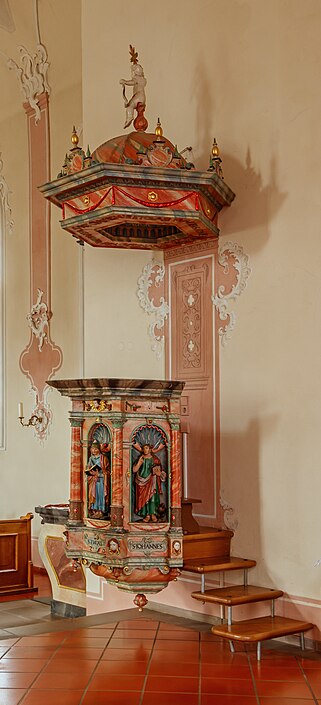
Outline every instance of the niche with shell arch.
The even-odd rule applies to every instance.
[[[136,428],[133,433],[131,439],[131,521],[155,524],[169,521],[169,471],[168,451],[169,447],[167,434],[162,428],[154,424],[145,424]]]
[[[89,430],[87,441],[87,452],[85,472],[86,504],[86,513],[88,518],[93,519],[110,520],[111,486],[111,432],[108,426],[104,423],[100,422],[96,422]]]

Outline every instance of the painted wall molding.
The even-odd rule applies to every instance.
[[[23,104],[27,120],[29,159],[29,231],[30,283],[30,311],[27,316],[30,333],[29,341],[19,357],[20,370],[29,379],[34,400],[34,404],[32,413],[43,420],[34,426],[34,435],[42,444],[47,437],[52,420],[52,412],[47,400],[49,389],[47,383],[61,366],[63,358],[62,351],[51,338],[50,323],[52,318],[51,299],[51,239],[50,206],[44,200],[38,189],[39,185],[50,180],[50,138],[49,97],[50,90],[47,79],[49,65],[46,48],[41,41],[40,33],[38,0],[33,0],[36,38],[36,51],[32,56],[23,45],[18,47],[20,56],[18,64],[11,59],[7,59],[8,68],[15,71],[25,100]]]
[[[14,225],[14,222],[12,218],[12,213],[11,208],[9,202],[9,195],[10,193],[8,185],[4,176],[2,172],[3,168],[3,162],[1,152],[0,153],[0,197],[2,201],[5,220],[6,232],[12,234],[13,229]]]
[[[7,64],[8,68],[16,73],[25,102],[29,103],[30,107],[34,110],[36,124],[41,119],[41,110],[39,104],[39,96],[44,93],[50,94],[50,88],[47,80],[47,76],[49,65],[47,51],[44,45],[39,42],[36,46],[36,50],[33,55],[22,45],[18,46],[19,55],[19,63],[8,57]]]
[[[169,307],[163,295],[159,297],[159,305],[155,305],[154,298],[150,298],[150,290],[152,287],[157,289],[163,285],[165,273],[165,266],[154,260],[144,266],[143,271],[138,281],[137,295],[141,308],[152,318],[148,326],[148,331],[151,342],[151,348],[158,360],[164,355],[164,335],[156,332],[162,330],[169,313]]]
[[[50,180],[49,104],[47,91],[39,97],[39,105],[42,115],[41,121],[35,122],[35,111],[28,102],[23,104],[27,117],[29,153],[29,231],[30,253],[30,307],[27,319],[30,331],[29,341],[20,356],[19,363],[20,369],[28,378],[35,397],[33,413],[42,418],[42,422],[34,426],[34,434],[42,443],[47,438],[52,420],[52,412],[47,401],[48,387],[47,383],[61,366],[63,357],[60,349],[51,338],[50,324],[52,316],[51,303],[51,252],[50,207],[38,190],[38,185]]]
[[[218,333],[221,338],[222,345],[225,346],[235,327],[236,321],[236,312],[229,310],[230,302],[236,299],[244,290],[251,272],[248,255],[244,253],[243,249],[240,245],[231,242],[227,242],[219,249],[218,258],[218,263],[223,269],[223,275],[227,275],[231,274],[231,267],[233,276],[230,290],[226,292],[226,284],[219,284],[216,294],[212,296],[212,300],[221,321],[227,321],[226,325],[219,327]]]

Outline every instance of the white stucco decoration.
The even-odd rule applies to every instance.
[[[49,325],[49,317],[47,304],[42,301],[43,291],[38,288],[38,297],[36,303],[32,307],[30,312],[27,316],[28,324],[32,332],[38,340],[38,348],[41,353],[43,345],[47,337],[47,333]]]
[[[47,79],[47,74],[49,66],[46,48],[42,43],[37,43],[35,55],[31,55],[23,45],[19,46],[18,49],[20,55],[19,64],[10,58],[7,61],[7,65],[10,70],[14,70],[19,81],[24,98],[35,111],[35,120],[36,124],[40,120],[41,114],[38,102],[38,97],[44,92],[50,93],[50,88]]]
[[[169,307],[163,296],[160,297],[160,302],[158,306],[155,305],[154,298],[150,299],[149,290],[153,283],[157,288],[161,285],[164,279],[165,271],[164,265],[153,261],[144,266],[142,275],[139,277],[138,282],[137,296],[141,307],[151,318],[148,328],[149,335],[152,343],[151,347],[153,352],[155,352],[157,359],[160,359],[164,351],[164,335],[159,335],[156,331],[161,331],[168,316],[169,312]]]
[[[44,400],[39,402],[40,401],[36,400],[36,404],[32,412],[33,415],[37,416],[37,418],[42,420],[38,422],[33,426],[35,437],[39,440],[41,445],[43,445],[48,436],[50,427],[52,420],[52,413],[50,407],[46,402],[45,395]]]
[[[220,494],[220,505],[224,512],[224,523],[227,528],[235,532],[239,523],[237,518],[233,516],[235,511],[229,503],[224,497],[224,492],[221,487]]]
[[[228,274],[229,268],[229,255],[233,256],[234,263],[233,266],[237,273],[236,282],[232,287],[230,291],[226,292],[224,284],[219,286],[216,294],[212,296],[212,300],[217,310],[222,321],[228,321],[226,325],[219,328],[219,334],[221,338],[222,345],[225,346],[235,326],[236,320],[236,316],[235,312],[229,310],[229,305],[231,301],[236,299],[244,290],[251,272],[249,264],[249,257],[244,252],[242,247],[235,243],[227,242],[219,249],[218,260],[219,264],[224,268],[224,272]]]
[[[7,232],[10,234],[12,233],[14,223],[12,219],[12,213],[11,208],[9,204],[9,194],[10,192],[5,178],[2,173],[3,163],[0,152],[0,197],[2,201],[4,211],[6,227]]]

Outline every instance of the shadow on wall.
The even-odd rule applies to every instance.
[[[192,90],[193,100],[196,101],[196,140],[198,147],[198,152],[194,155],[197,162],[195,165],[197,169],[205,170],[208,169],[212,145],[214,136],[212,132],[213,115],[215,115],[215,106],[212,97],[213,83],[208,76],[202,60],[200,58],[195,66],[194,79],[192,85]]]
[[[234,512],[232,518],[239,522],[232,541],[232,555],[257,560],[257,567],[251,570],[249,576],[249,582],[274,587],[273,578],[266,569],[264,553],[264,544],[262,540],[262,510],[265,502],[273,502],[273,491],[278,492],[277,487],[271,487],[269,497],[265,496],[262,492],[263,485],[260,470],[260,450],[262,443],[262,439],[274,432],[277,422],[277,414],[251,420],[244,434],[221,434],[221,485],[223,497],[233,508]],[[264,535],[269,540],[274,537]]]
[[[226,178],[227,182],[236,193],[236,198],[231,207],[223,212],[219,222],[224,236],[236,236],[239,232],[257,229],[255,238],[251,237],[251,241],[247,243],[247,251],[251,254],[265,246],[270,234],[270,225],[281,208],[287,197],[287,193],[279,191],[277,173],[277,161],[275,155],[271,155],[269,182],[264,185],[260,172],[256,171],[252,165],[252,161],[250,148],[248,148],[246,157],[245,166],[229,155],[223,155],[223,172]]]
[[[252,254],[264,246],[270,236],[270,225],[285,201],[287,196],[287,192],[281,192],[278,185],[278,168],[276,155],[271,154],[268,183],[264,184],[260,171],[256,171],[253,165],[250,146],[248,146],[244,163],[229,154],[221,152],[223,173],[226,183],[236,193],[236,198],[231,207],[224,210],[219,217],[219,225],[222,235],[235,238],[239,232],[256,229],[255,238],[251,237],[251,241],[247,243],[247,253]],[[220,148],[220,135],[213,135],[213,127],[214,117],[217,111],[213,97],[213,78],[208,76],[207,72],[201,57],[196,64],[192,89],[192,98],[195,103],[196,119],[196,141],[198,149],[195,155],[196,168],[202,170],[208,170],[213,137],[217,137]]]

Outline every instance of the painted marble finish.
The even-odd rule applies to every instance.
[[[35,508],[35,512],[41,516],[41,524],[56,524],[65,525],[69,517],[69,504],[61,504],[59,505],[39,505]]]
[[[116,395],[120,397],[136,395],[147,395],[150,397],[158,397],[162,395],[166,397],[180,396],[184,385],[183,381],[156,380],[104,378],[90,378],[92,379],[56,380],[52,380],[48,381],[48,385],[55,387],[63,396],[68,396],[72,399],[80,398],[87,399]]]
[[[113,472],[112,493],[112,506],[114,510],[117,507],[122,507],[123,501],[122,471],[123,459],[123,440],[122,423],[118,426],[115,426],[113,430],[112,459]]]
[[[57,582],[59,586],[75,590],[85,591],[86,587],[86,583],[84,573],[82,567],[72,561],[66,556],[63,537],[55,537],[48,535],[45,540],[45,549],[48,555],[48,559],[55,570]]]
[[[86,581],[84,571],[80,563],[74,561],[72,557],[68,557],[65,549],[66,545],[64,531],[65,533],[65,517],[61,517],[62,522],[52,522],[53,513],[56,519],[61,512],[61,507],[54,506],[49,508],[43,507],[37,507],[38,513],[42,515],[45,520],[42,524],[38,542],[39,549],[39,553],[46,569],[49,577],[52,589],[53,600],[67,605],[71,605],[85,609],[86,605]]]
[[[103,164],[120,164],[127,165],[138,160],[137,153],[140,149],[139,157],[142,161],[142,166],[152,167],[152,163],[148,158],[148,150],[156,143],[166,148],[175,156],[175,146],[166,137],[162,137],[162,141],[157,140],[157,135],[154,133],[141,133],[138,135],[135,131],[128,134],[115,137],[105,142],[94,150],[92,154],[92,158],[95,162]],[[176,152],[177,157],[171,160],[170,167],[175,169],[186,168],[187,161]]]
[[[81,439],[81,423],[72,424],[71,433],[71,456],[70,479],[70,514],[69,521],[74,522],[81,522],[82,518],[82,458],[80,441]]]
[[[40,187],[45,197],[62,209],[62,227],[75,237],[95,247],[117,247],[127,249],[164,249],[217,237],[219,233],[217,222],[219,210],[231,204],[235,194],[214,171],[200,172],[182,158],[170,141],[153,133],[137,132],[110,140],[99,147],[88,158],[87,169],[82,161],[78,172],[72,172],[65,166],[59,178]]]
[[[181,488],[180,484],[181,462],[181,446],[180,439],[181,435],[179,430],[173,429],[172,432],[171,455],[171,470],[172,474],[171,493],[171,504],[172,508],[177,508],[181,507]]]
[[[156,592],[175,579],[182,564],[182,529],[180,519],[181,484],[180,421],[180,397],[185,383],[179,381],[159,380],[80,379],[76,380],[54,380],[50,385],[72,399],[71,424],[71,475],[70,516],[67,526],[66,554],[70,558],[81,560],[95,573],[103,576],[110,582],[125,590],[133,591]],[[103,457],[109,458],[104,471]],[[111,485],[106,489],[107,478]]]

